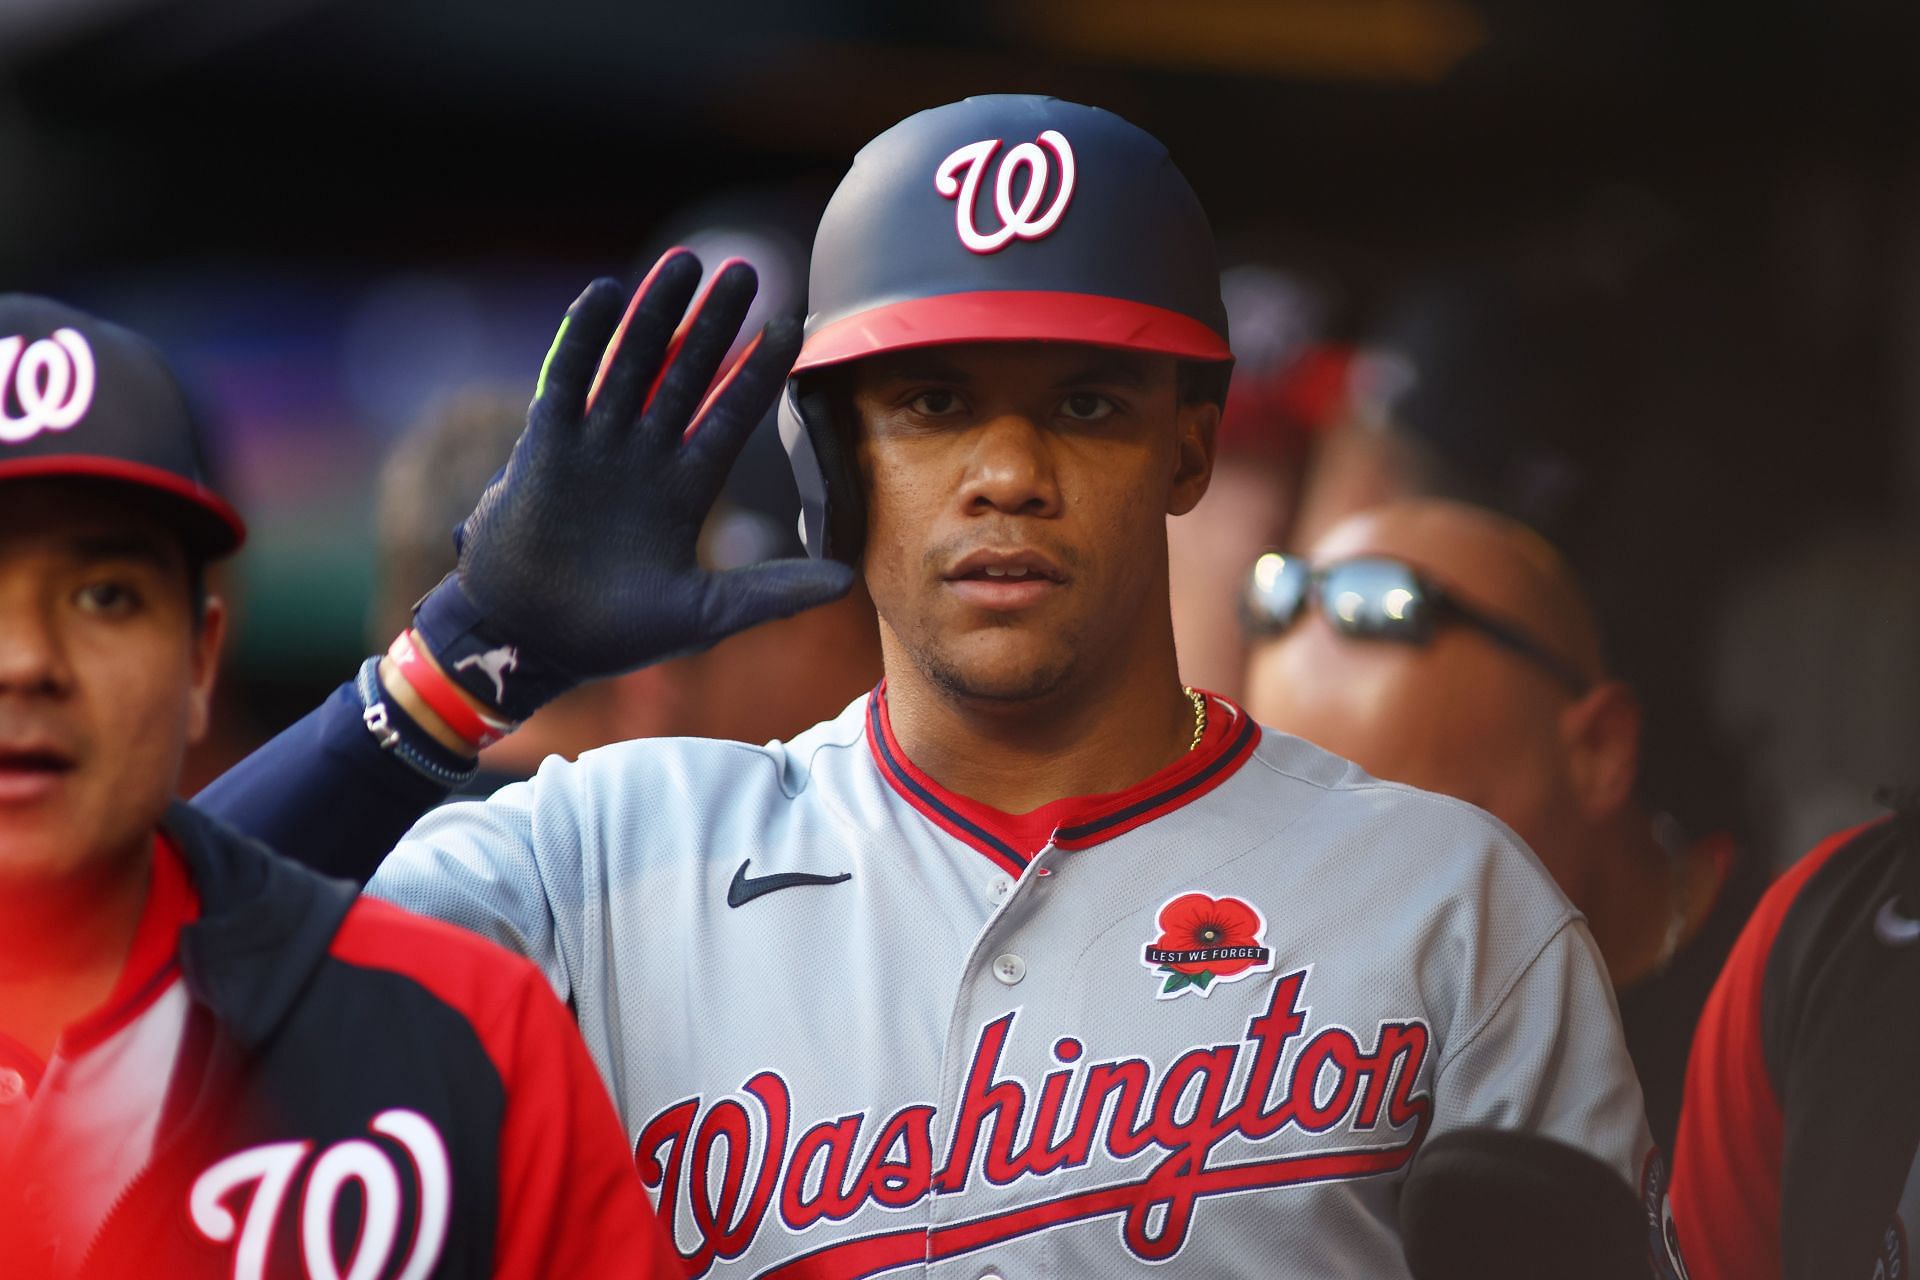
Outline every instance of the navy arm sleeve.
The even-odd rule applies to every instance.
[[[194,798],[193,805],[317,871],[364,884],[415,821],[444,798],[450,788],[419,773],[391,753],[381,750],[363,722],[361,702],[351,681],[337,689],[325,702],[224,773]]]

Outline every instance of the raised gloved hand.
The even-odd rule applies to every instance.
[[[689,312],[702,267],[693,254],[678,249],[661,258],[622,315],[623,292],[613,280],[597,280],[571,306],[541,371],[527,425],[506,466],[459,530],[459,566],[417,606],[413,631],[444,672],[469,693],[514,722],[573,685],[711,645],[734,632],[833,600],[850,590],[852,570],[832,561],[786,560],[718,572],[701,569],[696,558],[697,535],[739,450],[778,396],[801,343],[799,322],[782,318],[768,324],[710,394],[708,388],[740,328],[758,282],[752,268],[737,259],[724,263]]]

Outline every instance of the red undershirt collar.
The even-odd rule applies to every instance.
[[[1020,875],[1030,858],[1051,840],[1062,848],[1086,848],[1122,834],[1195,800],[1225,781],[1250,757],[1260,735],[1258,727],[1237,705],[1218,695],[1208,694],[1210,711],[1206,731],[1197,747],[1161,770],[1121,792],[1062,798],[1021,814],[1009,814],[949,790],[912,764],[893,736],[883,679],[869,698],[867,739],[881,773],[900,795],[943,830],[979,850],[1009,873]]]

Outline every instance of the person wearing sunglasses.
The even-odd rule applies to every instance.
[[[1483,509],[1439,499],[1409,499],[1354,514],[1330,528],[1307,556],[1263,554],[1248,573],[1244,608],[1252,645],[1247,708],[1262,723],[1350,758],[1373,775],[1462,798],[1502,818],[1531,847],[1588,921],[1619,995],[1628,1044],[1641,1077],[1655,1139],[1670,1151],[1692,1028],[1718,969],[1759,889],[1735,871],[1732,840],[1721,834],[1690,843],[1669,816],[1649,812],[1639,793],[1642,709],[1633,688],[1608,672],[1592,608],[1561,555],[1527,527]]]

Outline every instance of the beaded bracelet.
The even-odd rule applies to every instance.
[[[393,755],[414,771],[443,788],[458,790],[467,786],[478,773],[478,761],[462,762],[450,748],[435,740],[395,703],[390,706],[390,695],[383,687],[378,675],[381,658],[375,655],[364,662],[355,680],[355,690],[362,708],[361,720],[380,749]]]

